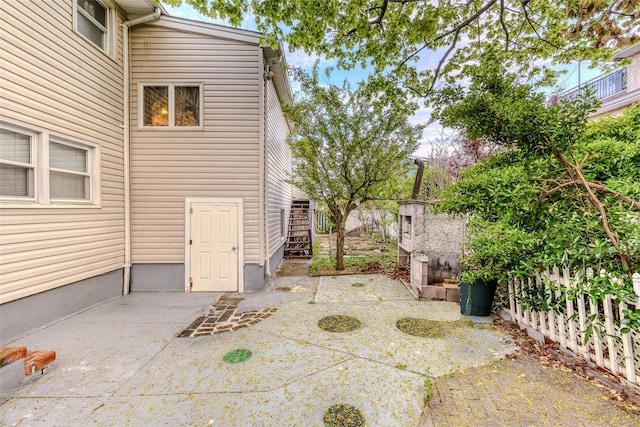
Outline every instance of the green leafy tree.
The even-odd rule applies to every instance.
[[[363,84],[353,91],[346,82],[342,87],[320,83],[317,65],[309,76],[299,69],[294,73],[304,94],[293,106],[285,107],[285,115],[295,126],[295,131],[290,137],[290,144],[295,160],[290,182],[313,199],[324,203],[330,211],[336,226],[336,270],[343,270],[345,226],[349,213],[365,202],[378,199],[397,198],[397,192],[410,164],[409,157],[417,147],[422,128],[409,124],[408,119],[413,110],[409,105],[399,103],[392,90],[374,94]]]
[[[300,49],[338,59],[338,67],[347,69],[357,66],[372,67],[376,75],[389,74],[415,94],[424,95],[433,89],[438,77],[455,80],[489,48],[499,50],[505,68],[518,67],[520,76],[525,77],[540,71],[538,59],[550,58],[560,61],[609,57],[611,49],[599,49],[605,46],[623,47],[640,39],[640,0],[470,0],[466,2],[415,0],[165,0],[167,4],[178,5],[188,3],[201,13],[216,18],[225,18],[238,27],[247,13],[254,13],[258,30],[267,34],[272,41],[277,38],[287,41],[291,50]],[[436,53],[437,59],[427,57],[428,53]]]
[[[543,96],[527,85],[518,84],[516,76],[504,73],[499,64],[479,66],[469,88],[451,87],[440,92],[442,106],[435,114],[444,124],[464,131],[472,138],[484,138],[509,149],[467,170],[461,179],[448,188],[442,207],[448,212],[472,214],[476,223],[470,246],[473,252],[469,259],[483,276],[482,268],[488,265],[503,278],[506,273],[528,275],[542,268],[558,265],[604,269],[618,276],[626,277],[629,287],[631,274],[640,268],[640,105],[629,108],[624,115],[588,123],[587,117],[593,106],[588,99],[546,107]]]

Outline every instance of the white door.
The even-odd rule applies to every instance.
[[[192,203],[191,208],[191,278],[192,282],[191,291],[238,291],[238,205],[219,205]]]

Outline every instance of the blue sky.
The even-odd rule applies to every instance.
[[[568,72],[560,79],[559,84],[568,89],[578,85],[578,74],[580,74],[580,81],[584,82],[601,74],[597,69],[589,69],[587,63],[582,63],[580,67],[580,73],[578,73],[578,64],[574,63],[561,67]],[[432,144],[438,144],[443,137],[449,136],[452,132],[436,124],[431,124],[425,128],[419,149],[413,154],[423,157],[428,157],[431,152]],[[319,58],[321,68],[331,67],[335,65],[334,61],[308,54],[300,50],[290,52],[287,48],[286,55],[287,63],[294,66],[310,69]],[[211,22],[223,25],[229,25],[226,21],[218,20],[202,15],[190,6],[186,5],[176,8],[164,5],[171,16],[206,22]],[[340,84],[346,79],[355,83],[366,77],[366,71],[362,69],[355,69],[347,71],[336,69],[331,76],[331,83]],[[411,123],[425,125],[431,116],[429,110],[421,107],[411,119]],[[251,30],[256,30],[255,23],[251,16],[246,16],[240,28]],[[435,61],[440,60],[436,53],[431,53],[431,58],[428,53],[421,61]],[[297,91],[297,84],[292,81],[293,90]]]

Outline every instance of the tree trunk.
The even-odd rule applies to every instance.
[[[348,216],[342,214],[342,212],[335,212],[334,216],[336,220],[336,265],[335,267],[337,271],[341,271],[345,269],[344,262],[344,248],[346,229],[346,217]]]

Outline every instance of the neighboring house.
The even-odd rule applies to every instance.
[[[0,211],[0,343],[47,323],[132,290],[260,290],[282,258],[287,218],[291,203],[291,188],[282,181],[290,169],[291,157],[285,138],[290,130],[279,105],[292,101],[283,50],[260,46],[259,33],[170,17],[151,0],[61,0],[30,2],[0,1]]]
[[[621,114],[625,108],[640,101],[640,43],[621,50],[615,55],[614,60],[619,61],[624,59],[628,59],[632,62],[626,66],[608,74],[593,79],[558,95],[562,99],[575,99],[580,93],[584,93],[587,90],[593,90],[597,99],[601,100],[601,105],[599,109],[591,114],[590,118],[595,119],[607,115],[614,115]]]

